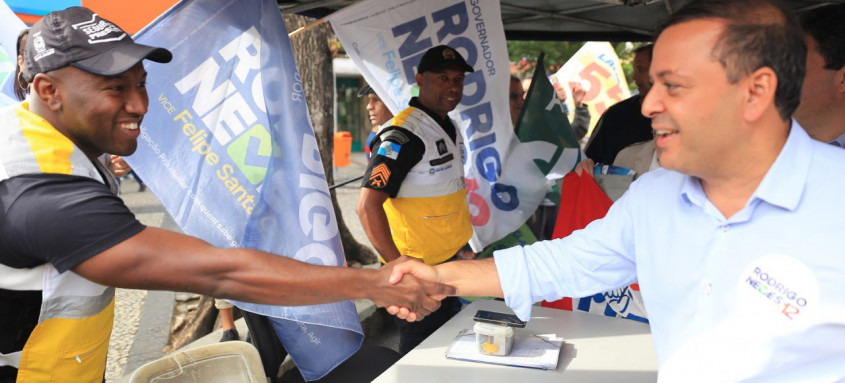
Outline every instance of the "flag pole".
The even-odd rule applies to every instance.
[[[326,21],[328,21],[327,20],[326,16],[310,24],[303,27],[301,27],[289,33],[289,38],[295,37],[294,36],[320,25]]]

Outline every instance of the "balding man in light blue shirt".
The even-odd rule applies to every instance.
[[[506,302],[523,320],[529,318],[533,302],[558,299],[563,296],[582,297],[639,281],[661,367],[660,375],[670,382],[700,372],[713,379],[711,368],[718,365],[721,377],[749,376],[796,360],[798,349],[816,356],[835,350],[837,355],[817,364],[829,378],[845,377],[845,369],[841,362],[845,349],[840,342],[829,342],[845,336],[844,297],[845,254],[835,239],[845,232],[845,209],[829,204],[845,195],[845,184],[832,185],[830,174],[845,174],[845,152],[832,146],[811,139],[798,124],[793,123],[785,146],[745,206],[727,219],[707,196],[698,178],[659,168],[642,176],[609,211],[605,218],[564,239],[541,242],[531,246],[510,248],[496,253],[495,264]],[[766,355],[765,369],[754,363],[736,363],[751,355]],[[790,381],[803,381],[799,374]]]
[[[845,208],[840,201],[845,192],[845,151],[812,139],[791,117],[798,103],[806,55],[803,34],[796,21],[773,4],[755,0],[697,0],[672,15],[655,42],[650,75],[654,84],[643,102],[642,113],[651,119],[661,167],[640,177],[603,218],[566,238],[497,251],[493,260],[454,262],[433,268],[415,263],[398,264],[390,280],[399,281],[403,272],[453,285],[459,295],[499,295],[523,319],[528,319],[533,302],[591,295],[638,281],[649,317],[659,365],[659,381],[733,381],[831,382],[845,380],[845,310],[845,254],[839,242],[845,230]],[[408,310],[392,307],[388,310],[402,317]]]

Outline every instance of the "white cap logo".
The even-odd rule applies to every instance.
[[[56,52],[54,48],[46,49],[46,44],[42,36],[41,37],[41,32],[39,32],[32,37],[33,45],[36,51],[36,55],[32,59],[37,62],[43,58],[51,55]]]
[[[33,42],[34,48],[35,46],[36,51],[41,52],[45,50],[46,46],[42,36],[39,34],[40,35],[36,36]]]
[[[121,40],[127,36],[119,27],[107,21],[101,19],[97,20],[97,14],[92,14],[92,20],[72,25],[74,29],[83,31],[88,37],[88,43],[91,44],[102,43]],[[115,37],[106,37],[113,32],[115,33],[119,33],[119,35]]]

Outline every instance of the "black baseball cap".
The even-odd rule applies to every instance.
[[[456,50],[446,45],[440,45],[429,49],[424,53],[417,68],[417,73],[423,73],[427,71],[438,71],[450,67],[454,67],[462,70],[466,72],[474,72],[474,70]]]
[[[359,98],[367,95],[370,94],[375,94],[375,93],[374,89],[370,86],[365,84],[359,91],[357,94]]]
[[[36,74],[48,72],[70,65],[87,72],[103,76],[112,76],[125,72],[144,59],[165,63],[171,61],[173,55],[167,49],[138,44],[133,41],[130,35],[111,22],[100,17],[89,9],[82,7],[71,7],[50,13],[32,25],[24,50],[24,78],[31,83]]]

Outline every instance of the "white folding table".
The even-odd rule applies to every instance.
[[[517,329],[517,333],[542,334],[553,333],[567,341],[563,344],[557,370],[543,370],[487,364],[447,359],[444,354],[461,329],[471,329],[474,323],[472,317],[478,309],[513,313],[502,301],[478,300],[469,305],[375,380],[380,383],[447,382],[469,383],[474,382],[492,383],[579,382],[644,382],[654,383],[657,379],[657,362],[648,324],[630,320],[540,307],[533,307],[532,318],[524,329]]]

